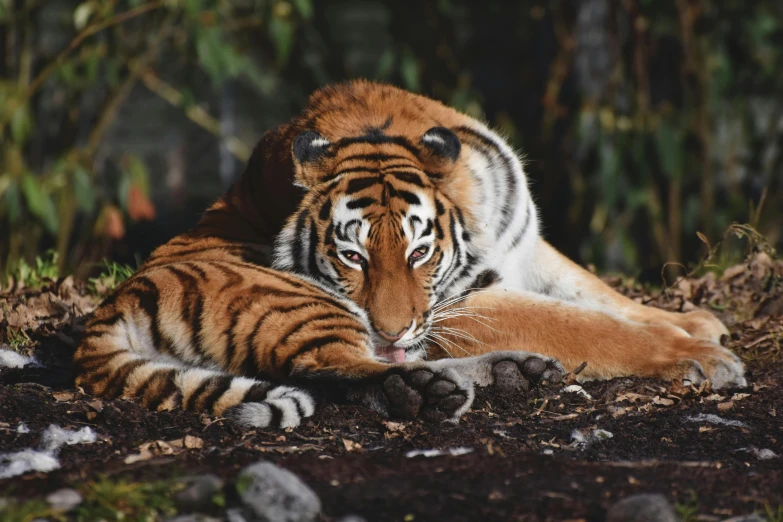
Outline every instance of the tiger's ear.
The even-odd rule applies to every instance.
[[[455,133],[444,127],[433,127],[426,132],[422,137],[420,142],[431,154],[437,158],[449,160],[451,162],[455,162],[459,157],[461,149],[461,144],[459,139]]]
[[[295,168],[295,184],[306,188],[310,188],[317,184],[321,177],[322,166],[321,162],[331,143],[327,139],[317,132],[309,130],[301,133],[295,137],[292,143],[291,150]]]

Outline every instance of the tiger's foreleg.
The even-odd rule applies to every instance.
[[[618,315],[532,293],[513,293],[500,290],[472,294],[459,305],[465,313],[452,313],[440,320],[436,315],[434,332],[452,344],[441,343],[453,357],[461,357],[489,353],[500,350],[518,349],[557,358],[569,372],[587,361],[587,366],[579,376],[583,379],[602,379],[623,376],[642,376],[666,379],[683,378],[697,384],[709,378],[715,388],[745,385],[743,364],[733,353],[717,344],[693,337],[679,327],[666,323],[644,323],[628,320]]]
[[[427,420],[456,422],[470,407],[474,398],[474,385],[485,386],[494,385],[503,393],[527,392],[535,385],[547,382],[559,382],[565,372],[559,362],[551,358],[519,351],[494,352],[468,358],[388,364],[365,357],[363,347],[335,346],[323,348],[317,355],[311,355],[309,361],[301,361],[294,376],[307,387],[316,384],[328,383],[343,390],[348,400],[361,403],[386,416],[412,419],[421,417]]]

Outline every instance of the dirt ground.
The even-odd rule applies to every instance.
[[[91,427],[100,438],[95,444],[67,446],[60,452],[61,469],[46,474],[35,473],[0,481],[0,498],[7,492],[18,498],[38,497],[65,485],[75,485],[102,476],[146,480],[209,472],[232,480],[243,466],[266,458],[296,473],[316,491],[324,505],[322,521],[334,521],[347,514],[358,514],[370,521],[400,520],[603,520],[607,507],[633,493],[659,492],[703,520],[720,520],[737,515],[774,509],[783,504],[783,392],[778,384],[783,382],[783,263],[760,253],[721,275],[683,280],[666,292],[649,292],[621,278],[608,278],[609,283],[633,298],[672,310],[687,310],[697,306],[714,311],[731,329],[730,347],[747,362],[749,388],[713,392],[709,387],[685,388],[681,384],[629,378],[583,384],[584,393],[565,391],[563,384],[535,390],[527,397],[496,396],[491,390],[480,390],[473,407],[457,426],[387,420],[358,405],[327,404],[297,430],[241,430],[224,421],[182,412],[152,413],[127,400],[103,401],[82,395],[73,388],[69,358],[78,339],[83,318],[96,304],[84,285],[67,278],[36,291],[14,290],[0,295],[0,342],[10,343],[22,330],[30,338],[17,350],[31,350],[46,368],[0,369],[0,448],[3,453],[37,446],[43,430],[52,423],[71,428]],[[443,449],[445,456],[411,456],[411,450]],[[183,440],[187,435],[185,447],[154,442]],[[19,434],[16,427],[24,421],[30,433]]]

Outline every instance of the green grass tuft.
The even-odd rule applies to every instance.
[[[675,509],[681,518],[683,522],[695,522],[699,511],[699,502],[695,491],[691,490],[689,500],[684,503],[675,503]]]
[[[105,269],[98,277],[89,279],[89,288],[92,293],[96,295],[103,295],[112,292],[121,284],[133,275],[135,269],[129,265],[125,265],[110,261],[104,261]]]
[[[25,288],[35,289],[39,289],[49,283],[58,279],[59,275],[58,263],[59,259],[56,251],[49,250],[42,256],[36,256],[34,263],[30,265],[23,259],[20,260],[15,272],[8,274],[18,283],[22,283]]]

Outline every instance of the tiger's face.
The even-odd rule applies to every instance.
[[[297,213],[288,220],[276,246],[276,266],[308,275],[344,294],[367,312],[378,354],[394,362],[420,359],[423,355],[437,317],[437,307],[474,260],[470,239],[463,214],[432,180],[440,175],[426,169],[427,148],[415,149],[376,137],[374,147],[368,152],[367,147],[341,147],[328,158],[328,167],[312,161],[313,147],[322,148],[321,155],[326,156],[333,144],[313,132],[306,136],[308,147],[295,141],[293,149],[305,149],[308,154],[300,154],[302,168],[319,168],[321,183],[311,187]],[[431,134],[437,158],[453,162],[459,154],[459,140],[447,129],[437,129]]]

